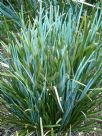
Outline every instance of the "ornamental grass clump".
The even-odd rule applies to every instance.
[[[101,36],[101,31],[102,27],[101,16],[97,16],[97,12],[88,18],[86,13],[82,17],[82,7],[78,15],[73,15],[73,11],[70,7],[67,14],[60,14],[58,9],[52,7],[51,5],[48,13],[47,9],[44,16],[41,8],[38,18],[37,17],[33,24],[29,21],[26,25],[22,18],[22,26],[20,34],[12,34],[11,41],[9,38],[9,45],[7,45],[2,41],[3,53],[0,53],[0,102],[4,108],[0,112],[0,121],[2,125],[6,124],[13,125],[19,128],[23,133],[25,135],[29,133],[33,133],[39,135],[44,136],[44,134],[48,135],[54,135],[54,133],[62,136],[68,132],[68,134],[73,132],[88,131],[94,130],[93,124],[97,125],[97,121],[101,122],[102,117],[99,116],[101,111],[98,107],[102,102],[101,96],[102,86],[102,58],[101,51],[102,53]],[[99,131],[101,129],[95,129]]]

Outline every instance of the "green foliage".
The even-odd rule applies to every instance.
[[[31,23],[29,19],[29,25],[26,25],[23,19],[21,20],[22,26],[21,32],[18,34],[12,34],[14,40],[9,41],[9,46],[2,42],[3,50],[4,52],[0,54],[0,100],[8,112],[0,111],[0,118],[1,124],[8,124],[8,123],[16,125],[25,133],[26,131],[31,132],[37,133],[39,135],[43,135],[43,133],[49,132],[48,135],[50,135],[50,131],[51,129],[51,134],[60,132],[66,133],[72,131],[89,131],[93,130],[92,124],[97,124],[97,121],[102,121],[97,115],[101,110],[95,108],[102,103],[101,94],[102,88],[102,75],[101,34],[102,27],[101,14],[98,18],[96,13],[87,18],[86,14],[81,18],[82,11],[82,7],[78,15],[78,16],[73,14],[73,10],[70,8],[67,15],[59,13],[59,10],[52,6],[50,6],[50,14],[47,9],[43,17],[42,14],[42,7],[40,7],[40,13],[38,19],[34,20],[34,23]]]
[[[16,1],[8,0],[4,0],[0,1],[0,25],[1,27],[2,25],[2,30],[0,26],[0,28],[1,33],[5,34],[5,31],[3,31],[5,27],[5,19],[7,23],[10,30],[10,31],[13,30],[13,31],[18,29],[18,28],[22,27],[20,20],[21,22],[21,20],[19,16],[20,15],[21,15],[23,11],[24,19],[27,20],[28,20],[28,15],[31,21],[32,20],[37,17],[39,13],[39,9],[41,1],[40,2],[37,0],[14,0]],[[60,8],[59,7],[60,12],[64,12],[63,11],[67,13],[68,10],[70,6],[73,8],[74,11],[76,4],[79,8],[80,6],[80,2],[78,2],[70,0],[42,0],[42,5],[43,7],[48,9],[51,3],[53,3],[51,4],[57,7],[59,6]],[[92,13],[92,9],[90,8],[93,8],[85,4],[85,11],[86,9],[89,13],[90,14]],[[88,2],[90,2],[89,0]]]

